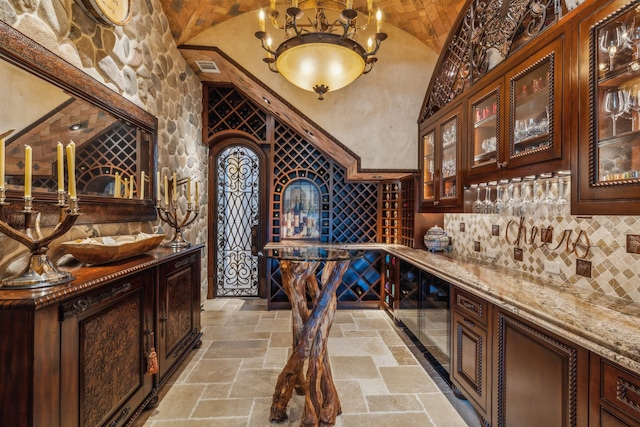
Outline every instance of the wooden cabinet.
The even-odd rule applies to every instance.
[[[154,376],[147,373],[149,355],[153,346],[153,321],[154,317],[153,302],[153,271],[146,271],[122,278],[87,294],[65,301],[60,307],[60,335],[61,339],[60,364],[60,384],[63,391],[60,395],[60,426],[70,426],[123,425],[152,392]]]
[[[528,427],[551,426],[588,426],[588,377],[589,355],[588,351],[510,314],[498,309],[495,313],[494,349],[495,353],[493,370],[494,386],[492,423],[493,427],[519,426]]]
[[[637,10],[638,1],[615,0],[607,3],[580,21],[578,32],[579,41],[578,58],[578,101],[575,106],[579,119],[577,160],[574,169],[572,214],[613,214],[636,215],[640,213],[640,122],[638,98],[640,94],[640,17]]]
[[[164,384],[168,376],[177,368],[178,364],[186,355],[186,349],[193,345],[199,348],[201,331],[200,322],[200,288],[193,283],[200,283],[200,253],[189,253],[163,264],[159,267],[158,288],[159,302],[155,342],[156,341],[159,366],[159,383]]]
[[[491,420],[491,377],[490,373],[491,353],[491,343],[489,339],[488,322],[490,305],[484,300],[458,289],[454,287],[453,294],[452,343],[451,366],[450,377],[453,384],[460,389],[466,398],[472,401],[479,415],[485,420]]]
[[[427,122],[420,126],[421,183],[420,200],[420,211],[454,211],[460,207],[461,201],[461,192],[460,181],[462,160],[461,151],[464,119],[462,105],[458,103],[448,108],[435,119]]]
[[[499,79],[483,85],[478,85],[471,90],[466,103],[469,117],[467,145],[468,161],[465,184],[477,183],[484,180],[491,181],[506,177],[521,176],[541,172],[554,172],[563,167],[562,159],[567,147],[563,147],[564,91],[568,84],[565,66],[565,35],[560,35],[539,45],[545,46],[525,57],[517,56],[502,65],[503,72]]]
[[[550,426],[582,427],[589,424],[589,352],[574,344],[487,302],[483,299],[454,287],[453,295],[452,360],[451,381],[471,403],[487,424],[496,427],[519,426],[527,427]]]
[[[16,427],[63,427],[105,425],[119,427],[130,422],[144,408],[155,400],[158,387],[200,338],[200,245],[178,252],[161,248],[115,264],[68,268],[76,279],[71,283],[38,290],[0,290],[0,322],[3,326],[0,336],[0,355],[5,362],[5,369],[0,370],[1,425]],[[158,355],[159,375],[151,371],[154,346]]]
[[[592,354],[591,359],[590,382],[590,412],[589,427],[640,427],[640,375],[632,373],[597,355]]]

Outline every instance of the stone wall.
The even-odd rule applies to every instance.
[[[171,36],[168,23],[158,0],[133,0],[132,5],[132,19],[122,27],[108,27],[97,23],[75,0],[0,0],[0,18],[16,29],[158,118],[158,171],[167,175],[176,171],[179,177],[189,177],[199,182],[201,213],[197,221],[185,231],[185,238],[192,243],[207,243],[207,148],[201,144],[201,103],[202,95],[201,82],[184,61]],[[94,235],[125,234],[134,231],[150,231],[155,224],[141,224],[133,218],[130,224],[110,224],[74,227],[69,236],[75,238]],[[15,260],[19,258],[21,247],[0,235],[0,245],[3,249],[0,259],[0,274],[14,268]],[[202,299],[206,297],[206,252],[203,252]],[[181,208],[186,209],[186,201],[183,196],[179,202]],[[165,227],[167,234],[172,230]]]

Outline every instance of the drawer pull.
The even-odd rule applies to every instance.
[[[482,318],[483,316],[483,306],[475,303],[457,294],[456,299],[456,303],[464,308],[473,312],[479,317]]]
[[[63,320],[67,318],[75,316],[98,304],[110,299],[120,294],[125,293],[131,289],[131,283],[127,282],[119,286],[114,287],[97,295],[92,295],[79,298],[74,302],[61,307],[60,319]]]
[[[131,408],[132,407],[128,406],[123,409],[118,417],[109,424],[109,427],[115,427],[127,416],[131,409]]]
[[[631,408],[636,411],[640,413],[640,402],[633,400],[628,396],[628,392],[633,392],[636,396],[640,397],[640,387],[630,383],[622,378],[618,378],[616,386],[616,395],[617,399]]]
[[[463,319],[463,323],[467,326],[471,328],[475,328],[477,326],[474,323],[465,318]]]

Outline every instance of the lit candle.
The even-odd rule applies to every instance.
[[[190,202],[191,196],[191,178],[189,178],[187,184],[187,202]]]
[[[368,40],[367,44],[368,46],[368,52],[372,52],[373,50],[373,41],[372,37],[369,37]]]
[[[72,141],[66,146],[68,178],[69,198],[77,198],[76,188],[75,169],[75,145]]]
[[[115,198],[119,198],[120,196],[120,176],[118,172],[115,173],[114,192],[114,196]]]
[[[199,201],[198,188],[198,181],[196,181],[195,184],[195,203],[196,209],[199,205]]]
[[[271,37],[267,37],[266,42],[268,49],[271,50],[272,48],[272,39]],[[267,51],[267,58],[271,58],[272,56],[271,52]]]
[[[5,138],[0,138],[0,189],[4,189],[5,187]]]
[[[25,161],[24,190],[24,197],[31,197],[32,191],[32,149],[29,145],[25,145]]]
[[[264,32],[265,30],[265,14],[263,9],[260,9],[259,14],[259,31]]]
[[[177,201],[177,176],[175,172],[173,174],[173,200],[174,202]]]
[[[377,33],[379,33],[381,32],[382,24],[382,13],[380,9],[378,9],[376,14],[377,28]]]
[[[60,192],[64,191],[64,149],[62,143],[58,141],[57,148],[57,164],[58,186],[58,191]]]
[[[142,171],[140,176],[139,185],[139,189],[140,199],[144,199],[145,191],[145,173],[146,172]]]
[[[169,201],[168,194],[168,177],[166,176],[164,176],[164,196],[165,202],[168,206]]]
[[[156,182],[155,182],[157,190],[156,195],[156,202],[159,204],[161,200],[161,187],[160,189],[161,183],[160,172],[158,171],[156,175]]]
[[[367,10],[370,11],[371,11],[372,7],[373,0],[367,0]]]

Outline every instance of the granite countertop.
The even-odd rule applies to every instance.
[[[383,250],[442,278],[461,288],[477,295],[501,308],[621,365],[640,374],[640,304],[630,301],[575,287],[569,283],[542,279],[529,274],[519,272],[455,254],[433,253],[420,249],[413,249],[400,245],[378,244],[350,244],[339,246],[367,250]],[[270,244],[269,246],[286,246],[286,244]]]

